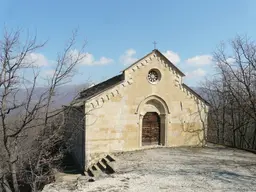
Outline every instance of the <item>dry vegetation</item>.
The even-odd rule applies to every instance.
[[[256,150],[256,44],[247,37],[238,36],[228,44],[222,44],[215,53],[214,56],[216,64],[216,76],[212,79],[205,82],[203,91],[208,100],[211,104],[211,107],[209,115],[209,125],[208,140],[213,142],[244,149]]]
[[[57,168],[63,155],[63,129],[64,123],[62,115],[63,109],[57,109],[53,108],[55,90],[60,86],[68,82],[74,74],[76,65],[85,57],[79,51],[75,55],[70,52],[75,49],[77,32],[73,32],[72,36],[66,44],[62,52],[56,55],[56,59],[53,65],[53,75],[46,79],[41,79],[45,75],[40,70],[35,61],[29,59],[29,55],[41,48],[46,44],[38,44],[36,37],[29,36],[23,43],[21,30],[11,31],[6,30],[3,36],[0,40],[0,146],[0,192],[38,191],[42,189],[43,185],[53,181],[53,168]],[[35,91],[39,84],[41,85],[43,80],[47,83],[43,92],[39,93]],[[17,96],[22,89],[26,94],[21,98]]]
[[[74,32],[62,51],[56,55],[56,59],[53,65],[53,75],[46,79],[42,79],[43,74],[33,61],[29,60],[28,56],[32,53],[43,47],[46,43],[38,44],[36,36],[27,38],[24,44],[21,40],[21,31],[6,31],[1,39],[0,37],[0,146],[0,192],[39,191],[46,184],[54,180],[53,171],[59,164],[65,150],[65,146],[64,127],[63,112],[64,108],[58,109],[53,108],[55,90],[60,86],[68,82],[75,73],[75,67],[85,56],[78,51],[75,55],[70,53],[75,48],[77,32]],[[227,53],[224,44],[214,54],[217,74],[213,79],[209,80],[204,83],[204,93],[211,105],[209,116],[208,141],[245,149],[256,150],[256,44],[247,38],[237,37],[231,43]],[[43,80],[47,82],[46,89],[41,93],[34,91]],[[22,99],[17,96],[20,90],[25,90],[26,95]],[[69,111],[69,106],[64,109]],[[80,52],[84,47],[83,45]]]

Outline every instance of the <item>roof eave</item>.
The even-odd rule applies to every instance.
[[[167,62],[169,62],[170,65],[175,68],[176,71],[183,77],[186,75],[177,67],[164,55],[157,49],[154,50],[154,51],[161,55]]]
[[[127,70],[133,66],[137,63],[141,61],[147,57],[151,54],[155,52],[156,53],[157,53],[165,59],[168,63],[170,65],[183,77],[186,75],[178,68],[167,58],[157,49],[154,49],[153,51],[146,55],[142,58],[138,60],[132,64],[128,66],[128,67],[121,71],[122,72],[123,72]]]
[[[189,88],[189,92],[190,91],[199,99],[204,102],[207,106],[211,106],[211,104],[202,97],[187,85],[184,83],[182,83],[182,86],[185,86],[188,90]]]

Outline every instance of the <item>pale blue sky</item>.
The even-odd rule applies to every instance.
[[[74,79],[73,83],[82,83],[90,77],[92,80],[97,82],[117,74],[130,63],[150,52],[153,48],[152,41],[158,41],[157,47],[160,51],[168,56],[184,73],[189,74],[186,83],[192,86],[198,85],[198,81],[206,76],[209,76],[212,72],[211,54],[220,42],[229,40],[238,34],[242,35],[246,34],[254,39],[256,38],[256,1],[252,0],[148,0],[131,0],[127,1],[117,0],[74,0],[70,1],[64,0],[43,0],[39,1],[31,0],[0,0],[0,25],[1,33],[4,26],[11,28],[19,27],[34,32],[36,31],[39,41],[49,40],[47,45],[33,56],[43,63],[49,63],[43,69],[47,71],[50,68],[49,61],[54,59],[57,52],[63,48],[64,43],[70,35],[73,29],[79,27],[79,40],[81,43],[84,38],[88,41],[85,51],[89,53],[88,57],[78,69],[80,74]]]

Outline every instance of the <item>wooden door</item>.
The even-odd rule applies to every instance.
[[[149,112],[144,115],[142,125],[142,145],[159,145],[160,143],[160,118],[158,114],[154,112]]]

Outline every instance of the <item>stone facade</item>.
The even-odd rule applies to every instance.
[[[150,147],[142,144],[142,128],[144,115],[148,112],[154,112],[158,114],[160,118],[160,138],[159,145],[170,147],[179,146],[203,146],[205,140],[207,128],[207,119],[208,103],[182,82],[184,74],[157,50],[153,51],[123,71],[121,75],[115,77],[111,80],[101,84],[81,92],[81,96],[77,101],[76,105],[83,106],[85,117],[84,125],[85,143],[83,144],[85,155],[85,169],[92,159],[99,154],[104,153],[135,150]],[[154,73],[148,74],[153,69]]]

